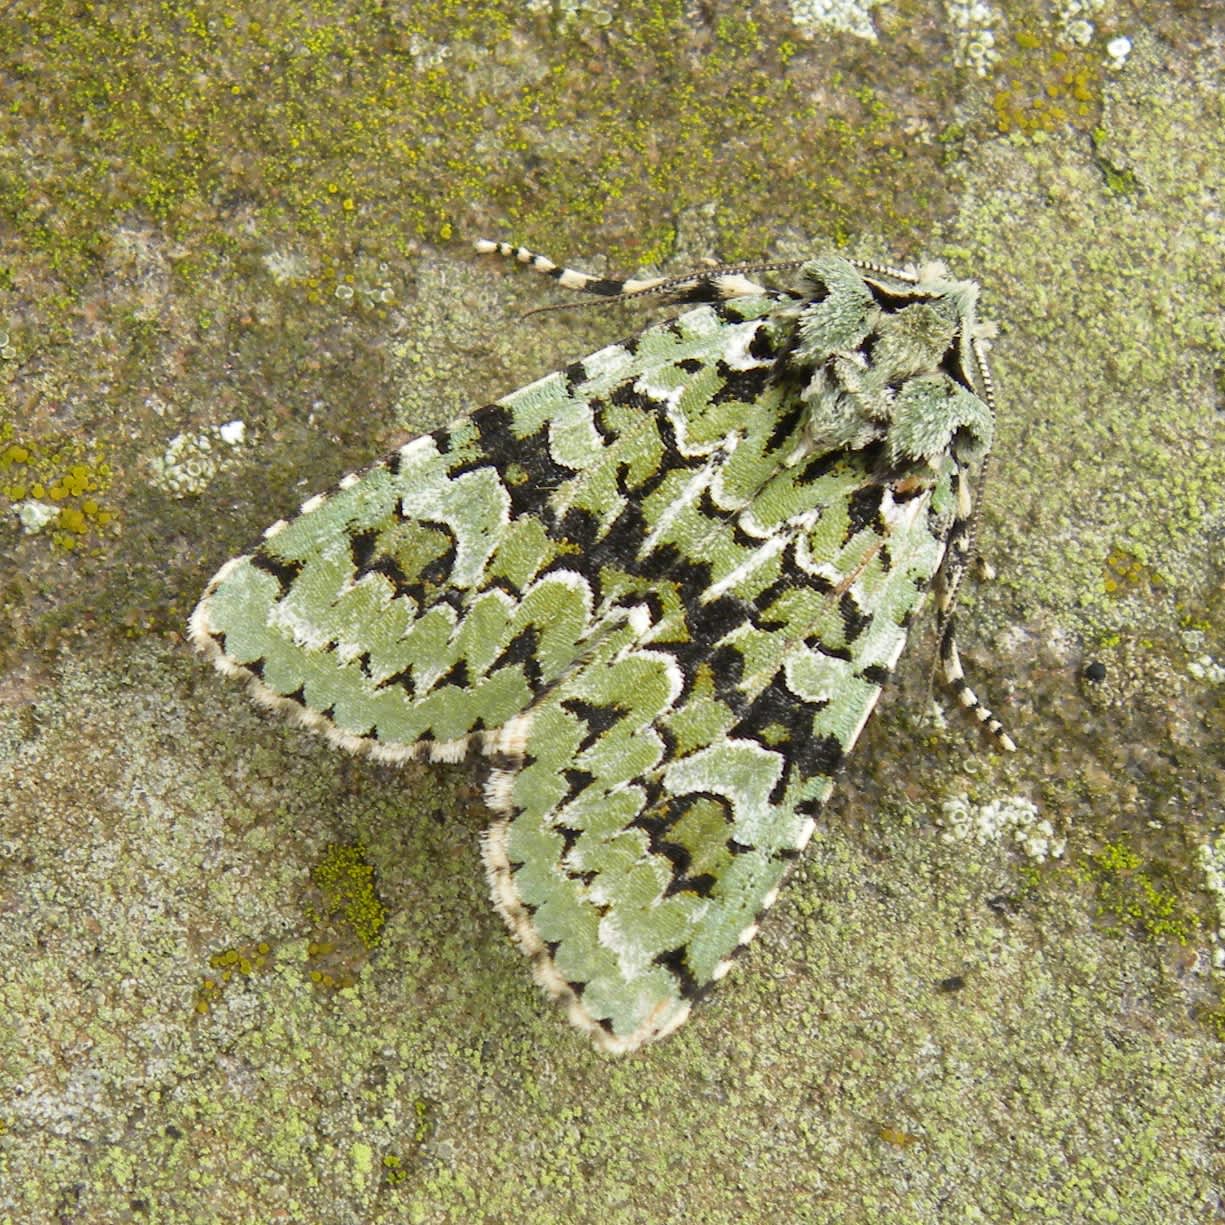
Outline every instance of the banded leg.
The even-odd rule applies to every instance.
[[[768,289],[744,275],[749,272],[792,269],[801,266],[797,261],[755,265],[715,265],[709,269],[665,277],[615,279],[598,277],[556,264],[546,257],[521,246],[481,239],[474,244],[477,251],[484,254],[495,253],[508,258],[513,258],[552,278],[565,288],[591,294],[604,299],[623,299],[656,294],[681,302],[716,301],[767,293]]]
[[[956,643],[953,616],[961,581],[973,558],[983,479],[987,467],[985,463],[978,472],[979,487],[976,495],[964,470],[958,472],[956,480],[957,506],[955,519],[950,529],[944,562],[938,575],[935,589],[938,616],[940,665],[944,681],[956,696],[961,707],[972,714],[1003,751],[1015,751],[1016,745],[997,718],[980,700],[966,681]]]
[[[945,682],[956,696],[960,706],[974,717],[1002,750],[1009,752],[1015,751],[1016,745],[1002,724],[980,700],[966,681],[956,642],[953,621],[951,616],[944,622],[939,649],[942,673]]]

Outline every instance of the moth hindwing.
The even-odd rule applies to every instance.
[[[950,279],[941,265],[895,270],[829,256],[789,265],[795,288],[767,289],[750,279],[751,268],[714,268],[687,277],[619,282],[586,277],[518,248],[485,242],[478,247],[520,257],[568,287],[606,295],[660,294],[690,307],[404,446],[269,528],[252,552],[229,561],[211,581],[190,622],[193,641],[224,672],[245,677],[259,703],[286,711],[341,746],[386,761],[457,760],[471,747],[491,758],[486,800],[496,816],[482,840],[492,899],[545,987],[603,1050],[628,1051],[674,1030],[757,931],[897,660],[927,590],[936,593],[945,678],[1006,749],[1013,745],[964,683],[953,638],[951,607],[971,550],[975,483],[992,442],[993,405],[973,282]]]

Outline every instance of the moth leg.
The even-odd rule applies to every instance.
[[[956,642],[952,616],[944,621],[940,644],[941,668],[945,682],[955,694],[961,707],[971,713],[1002,750],[1010,752],[1016,750],[1016,745],[1002,724],[980,700],[966,681]]]
[[[764,286],[748,278],[744,273],[792,269],[801,265],[796,261],[751,265],[715,265],[702,270],[671,276],[619,279],[598,277],[556,264],[546,257],[521,246],[481,239],[473,244],[479,253],[495,253],[508,258],[513,258],[556,280],[561,286],[608,300],[619,300],[648,295],[660,295],[670,300],[684,302],[718,301],[769,293]]]
[[[981,701],[968,684],[957,647],[957,637],[953,625],[953,606],[965,564],[964,558],[960,567],[954,566],[950,576],[941,579],[939,597],[941,602],[940,619],[940,667],[945,683],[953,691],[961,708],[973,715],[1002,750],[1010,753],[1016,751],[1017,745],[1002,724]]]
[[[974,497],[966,473],[961,470],[957,475],[957,513],[949,533],[944,561],[937,575],[936,592],[938,612],[940,666],[945,683],[954,693],[963,709],[970,711],[1003,751],[1015,751],[1016,745],[998,719],[980,700],[966,681],[956,642],[953,615],[962,578],[974,558],[977,523],[986,464],[980,469],[978,498]]]

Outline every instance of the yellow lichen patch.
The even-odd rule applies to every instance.
[[[997,126],[1000,132],[1051,132],[1068,125],[1090,131],[1097,123],[1101,110],[1102,68],[1099,57],[1089,50],[1052,48],[1049,38],[1022,32],[1015,37],[1016,51],[999,65],[998,74],[1001,84],[993,98]]]
[[[194,1010],[199,1015],[206,1015],[220,998],[228,984],[238,977],[246,977],[268,968],[272,959],[272,947],[266,940],[253,944],[229,947],[211,955],[208,963],[212,973],[203,977],[196,991]]]
[[[343,990],[356,984],[356,976],[353,969],[336,943],[330,941],[312,940],[307,944],[307,977],[313,986],[331,992]]]
[[[378,944],[387,915],[386,908],[379,899],[375,890],[374,867],[365,860],[365,848],[359,844],[330,844],[310,874],[321,896],[320,917],[327,919],[340,917],[348,924],[366,949],[371,949]]]
[[[886,1143],[898,1148],[907,1148],[917,1142],[921,1137],[898,1127],[889,1125],[882,1125],[877,1130],[878,1138]]]
[[[1144,586],[1157,587],[1162,586],[1162,579],[1141,558],[1124,548],[1114,548],[1105,560],[1103,588],[1106,593],[1111,595]]]
[[[1197,915],[1172,882],[1166,879],[1160,867],[1147,864],[1134,849],[1122,842],[1107,842],[1091,859],[1090,875],[1097,880],[1099,917],[1116,920],[1154,939],[1172,939],[1185,945],[1201,925]]]
[[[361,968],[380,939],[387,915],[386,908],[377,896],[373,867],[365,858],[365,848],[359,844],[333,844],[326,846],[311,873],[313,895],[304,906],[306,916],[317,928],[307,947],[306,975],[312,985],[326,992],[336,992],[354,985]]]
[[[47,440],[16,440],[12,424],[0,425],[0,512],[15,512],[26,534],[47,532],[54,547],[65,550],[77,549],[90,537],[115,527],[117,516],[101,499],[112,483],[113,474],[102,447],[71,438]]]

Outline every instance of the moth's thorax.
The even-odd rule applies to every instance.
[[[846,261],[831,257],[804,265],[802,283],[809,296],[785,310],[794,327],[785,361],[805,407],[805,433],[812,450],[860,450],[882,443],[887,468],[904,472],[908,464],[924,465],[955,447],[961,463],[979,462],[991,445],[992,410],[973,387],[971,342],[976,326],[973,311],[977,286],[936,276],[914,287],[874,284]]]

